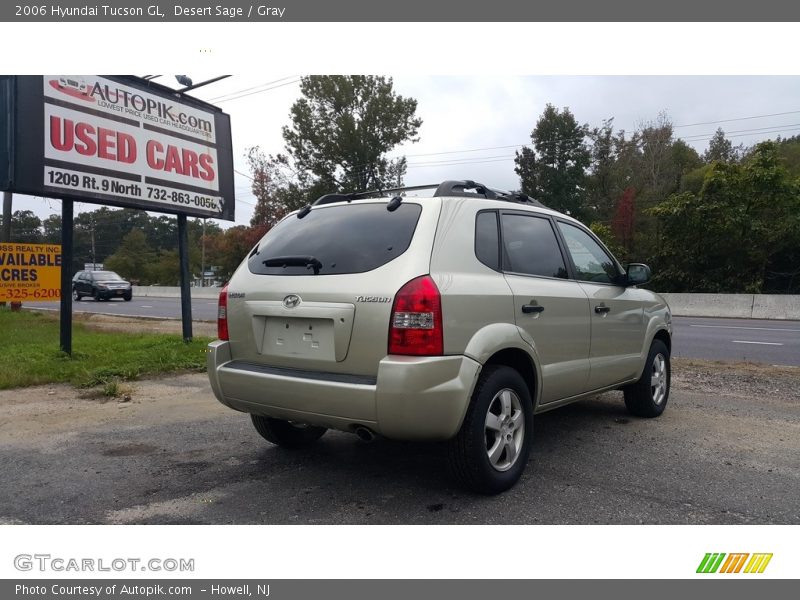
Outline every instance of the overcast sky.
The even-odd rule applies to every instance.
[[[677,134],[702,153],[715,129],[722,126],[733,142],[749,145],[761,140],[800,133],[800,76],[611,76],[394,76],[396,93],[418,99],[417,115],[423,119],[419,142],[398,147],[391,155],[408,155],[409,167],[405,181],[407,185],[434,183],[447,179],[473,179],[503,190],[518,187],[518,179],[513,170],[514,147],[530,142],[530,132],[547,103],[570,108],[579,122],[599,127],[603,119],[614,118],[614,128],[631,131],[644,121],[655,119],[664,110],[675,125]],[[280,73],[233,77],[193,92],[197,97],[217,104],[231,115],[235,168],[245,174],[245,149],[255,145],[272,154],[283,151],[281,128],[289,122],[289,107],[299,96],[298,74]],[[236,174],[236,224],[248,224],[255,201],[246,178]],[[15,196],[14,210],[31,209],[42,218],[60,210],[60,201]],[[177,86],[172,77],[165,76],[157,80],[171,86]],[[96,205],[78,204],[76,210],[93,210]]]

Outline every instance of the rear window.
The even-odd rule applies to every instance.
[[[274,275],[313,275],[316,267],[319,275],[359,273],[375,269],[402,255],[410,246],[421,211],[419,204],[402,204],[393,213],[387,210],[386,203],[375,204],[352,204],[315,208],[302,219],[293,216],[284,220],[268,233],[248,260],[248,268],[253,274]],[[302,263],[308,258],[309,264]]]
[[[108,271],[97,271],[92,273],[92,277],[97,281],[120,280],[122,279],[117,273]]]

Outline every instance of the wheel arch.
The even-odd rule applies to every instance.
[[[651,346],[653,341],[658,340],[662,341],[666,346],[671,356],[672,349],[671,338],[670,334],[665,328],[661,328],[656,331],[651,342]]]
[[[510,367],[517,371],[523,378],[528,388],[533,404],[532,408],[535,410],[538,402],[539,394],[538,384],[539,380],[533,359],[528,353],[521,349],[512,347],[500,350],[491,355],[484,365],[484,367],[492,365],[501,365]]]
[[[506,365],[516,369],[523,377],[528,385],[535,411],[540,395],[542,377],[534,349],[525,342],[517,326],[511,323],[495,323],[482,328],[476,332],[470,340],[464,353],[478,362],[484,367],[491,364]]]

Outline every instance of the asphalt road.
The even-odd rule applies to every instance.
[[[772,321],[745,319],[721,319],[674,317],[673,355],[677,357],[716,360],[750,361],[775,365],[800,366],[800,321]],[[95,312],[116,315],[180,318],[180,302],[178,298],[135,297],[132,301],[114,300],[106,302],[87,300],[73,303],[73,311],[78,312]],[[211,321],[216,319],[216,299],[193,299],[192,312],[194,320]],[[40,307],[50,310],[60,310],[57,302],[26,305],[32,308]]]
[[[678,524],[800,524],[800,399],[797,392],[800,375],[795,369],[751,368],[742,372],[725,366],[708,370],[675,363],[673,390],[666,412],[656,420],[628,416],[618,391],[537,416],[532,456],[520,484],[502,495],[487,498],[461,490],[448,478],[441,445],[379,441],[367,445],[348,433],[328,432],[313,448],[287,452],[260,439],[246,415],[229,410],[215,400],[202,373],[134,383],[133,400],[125,403],[79,395],[87,392],[62,386],[0,391],[0,523],[71,524],[202,523],[225,524],[519,524],[665,523]]]
[[[747,319],[726,319],[673,317],[673,355],[677,357],[713,360],[727,360],[765,363],[773,365],[800,366],[800,321],[774,321]]]

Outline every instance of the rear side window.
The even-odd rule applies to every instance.
[[[499,243],[499,238],[497,216],[495,211],[479,213],[476,218],[475,239],[475,254],[479,261],[492,269],[496,270],[500,270]]]
[[[502,224],[503,246],[503,269],[510,272],[548,277],[567,278],[568,274],[565,263],[559,248],[555,233],[549,220],[539,217],[515,214],[504,214],[501,218]]]
[[[402,204],[393,212],[388,211],[385,203],[375,204],[352,204],[314,208],[302,219],[292,216],[282,221],[268,233],[248,260],[248,268],[253,274],[276,275],[313,275],[316,267],[318,275],[360,273],[375,269],[402,255],[408,248],[413,237],[422,207],[417,204]]]

